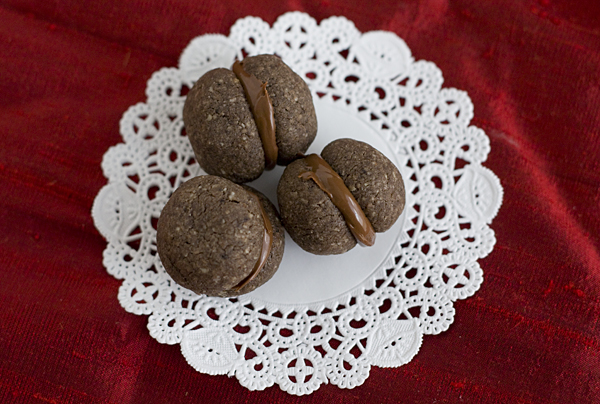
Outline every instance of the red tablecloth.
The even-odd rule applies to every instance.
[[[197,402],[432,403],[600,403],[600,215],[600,4],[595,0],[488,1],[472,0],[385,1],[374,4],[333,0],[248,3],[237,0],[205,2],[186,0],[51,1],[1,0],[0,17],[0,403],[193,403]],[[373,368],[365,384],[349,391],[325,384],[313,394],[299,399],[273,387],[261,392],[249,392],[233,378],[200,374],[187,365],[177,346],[161,345],[148,335],[145,317],[126,313],[117,303],[118,282],[103,269],[102,254],[106,244],[95,228],[89,213],[95,196],[106,181],[100,169],[102,154],[120,140],[118,121],[128,106],[145,100],[146,81],[159,67],[176,66],[180,52],[194,36],[212,32],[226,34],[237,19],[253,14],[272,24],[280,14],[292,10],[305,11],[318,20],[344,14],[362,31],[390,30],[404,39],[417,59],[431,60],[443,71],[446,86],[467,91],[476,109],[473,124],[484,129],[492,142],[487,164],[500,178],[505,192],[503,205],[492,225],[498,241],[493,252],[481,262],[486,282],[474,297],[456,303],[456,321],[445,334],[425,337],[420,353],[409,364],[396,369]]]

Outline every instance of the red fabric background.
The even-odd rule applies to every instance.
[[[167,0],[153,3],[141,0],[79,1],[0,0],[0,403],[194,403],[198,402],[293,403],[596,403],[600,402],[600,215],[600,4],[595,0],[503,0],[499,1],[461,0],[386,1],[372,4],[362,1],[264,1],[253,4],[238,0],[213,1]],[[176,65],[181,51],[193,37],[207,33],[227,33],[236,19],[253,14],[272,24],[280,14],[292,10],[306,11],[319,21],[332,15],[346,15],[361,31],[390,30],[406,40],[416,59],[432,60],[444,73],[445,85],[467,91],[476,109],[473,124],[486,130],[493,146],[486,165],[499,176],[505,191],[504,203],[492,226],[498,239],[494,251],[481,262],[486,282],[474,297],[456,303],[456,319],[449,331],[437,336],[426,336],[420,352],[411,363],[396,369],[373,368],[365,384],[350,391],[326,384],[311,396],[296,398],[274,387],[260,393],[243,389],[234,377],[201,375],[186,364],[177,346],[160,345],[148,335],[146,317],[126,313],[117,302],[119,282],[107,274],[101,263],[105,242],[95,229],[89,212],[95,195],[106,182],[100,168],[101,155],[120,140],[118,121],[128,106],[145,100],[145,82],[159,67]]]

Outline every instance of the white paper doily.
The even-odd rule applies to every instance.
[[[277,383],[283,390],[296,395],[310,394],[324,382],[351,389],[365,382],[371,366],[398,367],[410,361],[418,351],[424,334],[437,334],[448,329],[454,318],[453,302],[473,295],[484,281],[478,259],[490,254],[496,240],[489,226],[502,202],[502,189],[496,175],[481,165],[490,151],[489,140],[481,129],[469,125],[474,109],[466,92],[442,87],[442,72],[431,62],[414,60],[407,45],[392,32],[359,32],[350,20],[332,16],[318,24],[306,14],[294,12],[281,15],[272,27],[260,19],[249,17],[236,21],[228,37],[208,34],[194,39],[183,52],[178,68],[162,68],[147,81],[147,101],[130,107],[119,124],[124,142],[108,149],[101,165],[108,182],[96,197],[92,213],[97,228],[108,242],[103,261],[108,273],[124,281],[117,296],[122,306],[131,313],[149,315],[148,327],[151,335],[160,343],[179,344],[188,363],[202,373],[234,375],[249,390],[262,390]],[[399,167],[405,181],[408,207],[392,230],[378,235],[374,248],[358,248],[338,257],[313,256],[300,250],[288,236],[282,265],[272,280],[249,295],[227,299],[199,296],[178,286],[167,276],[155,250],[156,221],[169,196],[183,181],[201,173],[183,127],[182,110],[186,92],[203,73],[217,67],[230,67],[236,58],[274,52],[306,80],[313,94],[320,128],[310,152],[318,152],[334,138],[351,137],[366,141],[384,153]],[[283,168],[279,167],[252,183],[275,202],[275,187]]]

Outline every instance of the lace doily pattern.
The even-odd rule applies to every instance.
[[[205,35],[194,39],[182,54],[178,68],[164,68],[153,74],[146,88],[147,101],[128,108],[119,124],[123,142],[107,150],[101,166],[109,182],[97,195],[92,212],[96,227],[108,241],[102,260],[109,273],[123,282],[117,298],[129,313],[149,315],[148,330],[159,343],[180,344],[182,353],[192,367],[207,374],[235,376],[246,388],[259,391],[275,384],[287,392],[298,395],[309,394],[327,382],[346,389],[360,385],[368,378],[370,366],[397,367],[409,362],[418,351],[424,334],[437,334],[447,330],[454,318],[453,301],[473,296],[483,282],[483,274],[477,260],[490,253],[496,240],[489,226],[501,205],[502,189],[496,176],[482,165],[491,149],[485,132],[469,124],[473,116],[473,106],[466,92],[442,87],[443,79],[440,70],[431,62],[414,60],[407,45],[392,32],[359,32],[351,21],[341,17],[328,18],[319,23],[304,13],[285,13],[271,27],[259,18],[249,17],[235,22],[229,36]],[[201,173],[183,127],[182,110],[186,92],[203,73],[217,67],[230,67],[236,58],[263,53],[275,53],[306,80],[314,96],[353,112],[383,137],[395,154],[406,182],[407,204],[404,226],[396,244],[380,266],[366,281],[334,299],[309,305],[279,305],[245,296],[227,299],[199,296],[175,284],[164,271],[156,251],[156,224],[161,210],[173,191],[184,181]]]

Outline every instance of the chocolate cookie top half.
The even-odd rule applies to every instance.
[[[233,72],[227,69],[220,68],[208,72],[198,80],[188,94],[184,105],[183,116],[187,134],[199,164],[208,174],[221,176],[237,183],[252,181],[260,176],[264,170],[265,160],[262,144],[256,125],[242,86]]]
[[[298,159],[287,166],[280,179],[277,190],[278,201],[283,225],[295,242],[304,250],[314,254],[321,255],[341,254],[353,248],[356,244],[356,240],[347,225],[342,214],[329,197],[313,180],[300,180],[300,175],[310,169],[304,159]]]
[[[168,273],[178,284],[199,294],[224,297],[239,295],[250,292],[271,278],[277,269],[283,255],[284,231],[274,207],[263,195],[255,191],[270,219],[273,229],[273,240],[270,254],[264,267],[257,277],[240,290],[235,288],[250,275],[261,253],[265,227],[258,201],[246,189],[227,180],[216,176],[198,176],[184,183],[175,191],[162,211],[158,224],[157,235],[157,248],[162,263]]]

